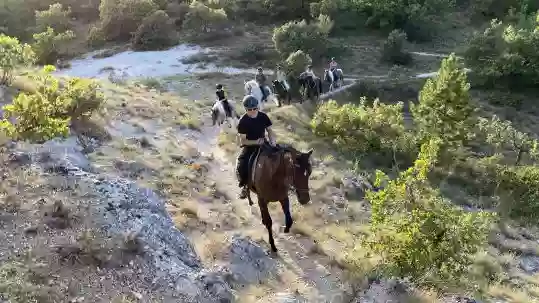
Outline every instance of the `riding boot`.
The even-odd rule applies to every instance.
[[[243,186],[241,190],[239,195],[238,196],[239,199],[246,199],[248,194],[249,189],[248,188],[247,186]]]

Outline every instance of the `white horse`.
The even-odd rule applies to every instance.
[[[233,103],[229,99],[228,102],[230,108],[230,112],[228,116],[223,102],[224,101],[217,100],[214,104],[212,108],[212,121],[214,126],[217,123],[220,127],[226,121],[230,129],[232,126],[236,127],[238,122],[239,116],[237,112]]]
[[[263,111],[263,104],[262,99],[263,95],[259,85],[258,84],[255,80],[248,80],[250,81],[245,81],[245,85],[244,87],[246,96],[247,95],[251,95],[255,97],[259,102],[259,109]],[[268,93],[266,100],[267,101],[273,102],[277,105],[280,105],[278,104],[278,100],[277,98],[269,86],[265,86]]]
[[[324,81],[329,83],[329,91],[333,91],[334,88],[338,88],[344,84],[343,74],[342,69],[335,69],[334,73],[330,69],[325,69],[324,72]],[[337,76],[336,80],[335,78],[335,73]]]

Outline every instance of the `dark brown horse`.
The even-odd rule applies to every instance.
[[[285,227],[284,232],[288,233],[293,224],[293,221],[290,210],[290,204],[288,195],[289,191],[292,187],[295,189],[299,203],[303,205],[307,204],[310,200],[309,187],[309,178],[312,172],[312,167],[310,160],[313,150],[303,153],[290,146],[280,146],[273,148],[266,144],[261,147],[259,153],[255,155],[250,165],[249,180],[248,184],[250,191],[256,193],[263,224],[268,230],[270,247],[273,252],[277,252],[272,231],[272,220],[269,212],[268,203],[275,201],[279,201],[285,216]],[[249,205],[254,205],[249,192],[248,197]]]

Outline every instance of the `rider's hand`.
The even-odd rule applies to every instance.
[[[270,140],[269,143],[271,147],[276,147],[276,143]]]

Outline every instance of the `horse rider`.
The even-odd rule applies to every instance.
[[[260,101],[266,100],[267,96],[266,88],[266,84],[267,78],[263,71],[262,67],[258,67],[257,69],[257,73],[255,77],[255,79],[259,86],[262,93],[262,100]]]
[[[283,85],[287,92],[288,90],[289,92],[290,87],[287,81],[285,72],[283,71],[280,65],[278,65],[277,68],[276,75],[277,81],[279,81]]]
[[[247,196],[249,190],[248,186],[249,170],[249,161],[252,155],[256,153],[265,141],[265,133],[268,133],[269,144],[272,146],[276,146],[275,134],[271,127],[272,123],[269,117],[263,112],[259,111],[259,102],[253,95],[248,95],[243,98],[243,105],[246,111],[246,113],[240,118],[237,126],[239,142],[241,149],[236,162],[236,172],[241,190],[239,198],[244,200]]]
[[[336,70],[338,66],[337,62],[336,62],[334,57],[332,57],[330,62],[329,65],[329,70],[333,73],[334,79],[338,79],[337,78]]]
[[[217,84],[216,87],[216,92],[217,100],[221,102],[222,102],[223,106],[225,110],[226,116],[231,117],[232,115],[232,110],[227,98],[226,99],[226,94],[223,88],[223,85],[221,84]]]
[[[308,65],[306,69],[306,71],[307,75],[312,77],[314,79],[316,77],[312,68],[313,68],[312,65]]]

